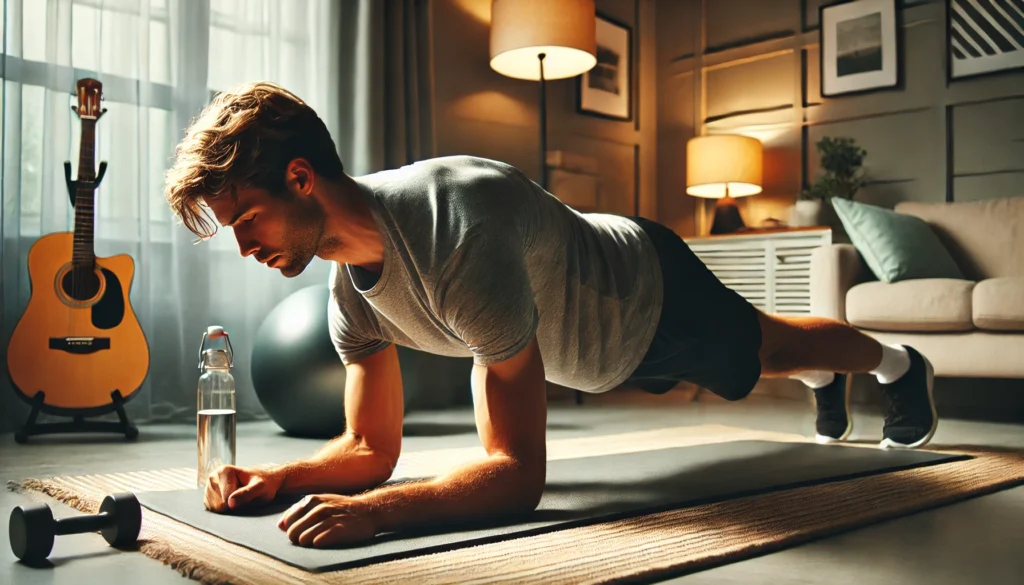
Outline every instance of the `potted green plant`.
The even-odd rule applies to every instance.
[[[825,216],[834,216],[830,202],[833,197],[852,199],[865,183],[865,176],[862,166],[867,153],[863,148],[859,147],[854,139],[846,137],[823,137],[816,145],[820,160],[820,173],[815,182],[801,192],[793,209],[790,225],[830,225],[835,222],[826,221]]]

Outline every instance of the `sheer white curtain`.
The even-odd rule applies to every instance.
[[[203,331],[211,323],[226,326],[234,345],[240,419],[263,416],[249,381],[250,344],[265,314],[289,293],[307,285],[327,283],[328,265],[317,258],[303,275],[290,280],[248,258],[241,259],[229,228],[210,241],[193,246],[194,236],[173,218],[162,196],[163,174],[187,123],[220,90],[255,79],[272,80],[289,88],[317,109],[337,137],[339,55],[337,33],[340,10],[332,0],[4,0],[0,126],[2,171],[0,213],[2,244],[2,325],[6,368],[6,344],[31,294],[26,261],[30,245],[43,234],[73,230],[73,212],[63,180],[63,161],[72,160],[72,174],[77,174],[79,121],[70,108],[76,80],[90,76],[102,81],[108,111],[97,123],[97,161],[108,161],[108,170],[96,194],[95,248],[98,257],[129,253],[137,265],[130,299],[150,343],[151,363],[147,381],[127,409],[136,421],[193,420],[195,404],[196,356]],[[22,426],[29,409],[10,389],[8,376],[3,376],[0,398],[0,431]]]

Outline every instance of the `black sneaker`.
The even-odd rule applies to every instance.
[[[929,360],[912,348],[904,345],[910,356],[910,368],[902,377],[890,384],[881,384],[881,388],[887,402],[886,414],[883,428],[883,439],[879,446],[884,449],[893,448],[916,448],[928,443],[937,429],[938,419],[933,397],[934,371]]]
[[[818,389],[814,389],[817,413],[816,424],[816,441],[821,444],[826,444],[844,441],[852,433],[853,424],[849,406],[849,397],[846,388],[846,375],[836,373],[833,382],[826,386]]]

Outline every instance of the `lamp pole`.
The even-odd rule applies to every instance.
[[[540,175],[542,188],[547,189],[546,160],[547,139],[546,134],[546,82],[544,72],[544,65],[545,53],[539,53],[538,58],[540,71],[539,86],[539,98],[540,154]]]

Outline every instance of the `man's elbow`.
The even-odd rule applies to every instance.
[[[529,463],[523,462],[517,466],[517,472],[521,480],[515,483],[516,487],[511,503],[514,513],[528,513],[536,510],[541,500],[545,488],[546,472],[546,463],[543,459],[538,462],[534,461]]]
[[[518,510],[523,513],[529,513],[536,510],[542,498],[545,485],[541,484],[538,486],[531,486],[525,490],[521,498],[522,501],[519,503]]]
[[[389,455],[377,453],[375,457],[375,478],[378,483],[382,484],[390,480],[397,465],[397,459]]]
[[[398,463],[399,451],[376,448],[367,441],[366,437],[350,432],[352,438],[358,446],[357,451],[362,457],[365,467],[370,474],[374,483],[380,484],[390,480]]]

